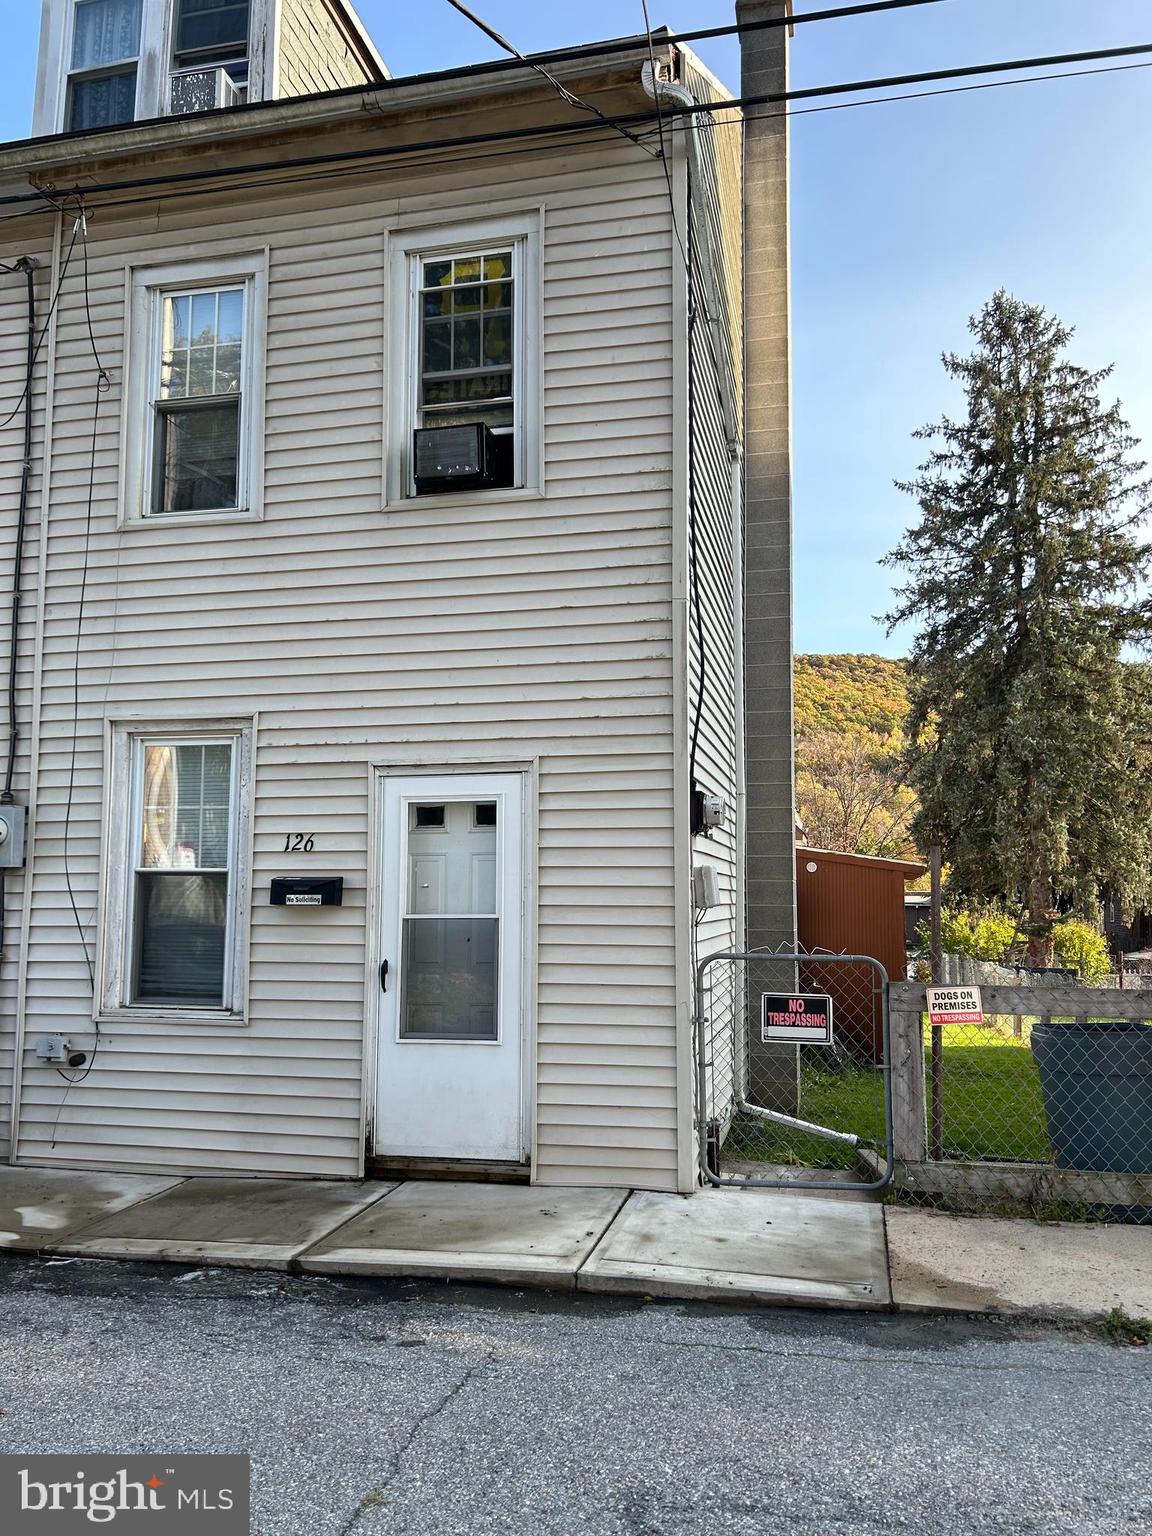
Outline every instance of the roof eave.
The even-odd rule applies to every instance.
[[[60,134],[0,144],[0,174],[22,174],[34,179],[59,167],[241,141],[277,132],[354,121],[368,115],[389,115],[465,102],[472,98],[539,91],[539,76],[521,66],[495,61],[457,70],[385,80],[377,84],[173,117],[156,118],[81,134]],[[600,78],[608,80],[633,73],[637,79],[648,56],[646,41],[637,39],[635,50],[614,54],[609,61],[578,58],[549,64],[549,73],[561,80]]]

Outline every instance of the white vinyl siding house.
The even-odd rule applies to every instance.
[[[372,1158],[381,962],[397,960],[382,934],[380,794],[396,776],[515,775],[523,786],[523,1137],[537,1182],[692,1189],[691,862],[717,863],[726,900],[700,930],[708,946],[736,941],[736,720],[731,448],[716,410],[716,353],[687,332],[687,280],[672,219],[688,229],[685,164],[676,160],[672,201],[662,164],[622,138],[596,134],[469,162],[392,160],[363,177],[261,182],[90,210],[83,277],[69,219],[23,221],[55,250],[37,284],[43,318],[55,274],[65,273],[36,378],[37,420],[50,419],[48,458],[35,487],[21,700],[32,830],[26,872],[10,872],[6,959],[0,978],[0,1088],[15,1105],[12,1159],[43,1166],[358,1177]],[[513,395],[495,426],[515,430],[511,483],[471,494],[412,495],[411,435],[421,413],[417,359],[427,262],[512,257],[511,327]],[[206,866],[192,837],[156,834],[166,871],[229,883],[221,998],[149,1002],[139,985],[147,749],[230,744],[229,863]],[[171,409],[175,298],[214,296],[212,347],[226,346],[218,295],[246,294],[240,375],[214,372],[203,398],[216,410],[240,383],[236,504],[166,510],[157,483],[157,420]],[[729,802],[729,825],[708,840],[688,838],[688,742],[700,675],[690,602],[686,425],[690,366],[696,400],[697,563],[706,651],[697,776]],[[273,878],[342,876],[343,904],[308,911],[270,904]],[[0,379],[19,394],[22,285],[0,279]],[[95,1057],[73,1081],[35,1059],[36,1038],[64,1033]],[[18,477],[18,422],[0,433],[2,485]],[[360,148],[379,127],[363,118],[330,137],[333,148]],[[454,132],[480,131],[475,103],[452,118]],[[125,139],[115,176],[143,174]],[[646,98],[618,78],[613,88],[632,111]],[[195,465],[219,474],[217,438]],[[513,110],[553,116],[534,93]]]

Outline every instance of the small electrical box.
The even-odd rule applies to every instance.
[[[21,867],[24,862],[25,836],[25,807],[15,804],[0,804],[0,868]]]
[[[271,880],[271,905],[307,908],[342,905],[343,891],[343,877],[339,876],[323,877],[278,877]]]
[[[495,466],[496,453],[494,435],[486,423],[475,422],[457,425],[417,429],[414,434],[414,480],[418,495],[486,488],[496,483]]]
[[[704,864],[693,867],[693,904],[696,911],[704,911],[720,906],[721,896],[718,873],[716,867],[710,864]]]
[[[75,1069],[83,1066],[87,1060],[87,1053],[74,1048],[66,1036],[43,1036],[35,1039],[34,1046],[37,1062],[43,1065],[63,1066]]]

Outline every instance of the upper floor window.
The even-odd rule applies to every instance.
[[[420,377],[417,404],[417,427],[457,426],[481,421],[492,429],[496,460],[492,472],[495,485],[514,485],[516,291],[513,248],[422,259],[420,293]]]
[[[127,518],[258,512],[260,503],[260,447],[262,431],[263,325],[266,261],[263,254],[135,271],[129,349],[129,380],[125,415],[124,508]]]
[[[431,230],[397,230],[391,235],[392,288],[388,476],[388,500],[453,493],[494,497],[509,491],[537,492],[542,486],[539,211],[528,211]]]
[[[245,83],[248,75],[249,27],[250,0],[175,0],[173,35],[173,67],[177,70],[207,69],[220,65],[226,66],[228,73],[237,84]]]
[[[76,0],[73,13],[73,31],[67,90],[67,128],[75,132],[134,120],[136,115],[137,76],[140,55],[142,0]]]
[[[243,407],[246,284],[221,288],[202,288],[158,293],[160,343],[155,372],[153,452],[153,513],[235,509],[240,506],[240,431]]]

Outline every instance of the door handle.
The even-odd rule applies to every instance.
[[[389,971],[389,961],[383,960],[380,965],[379,974],[381,992],[387,992],[387,982]]]

